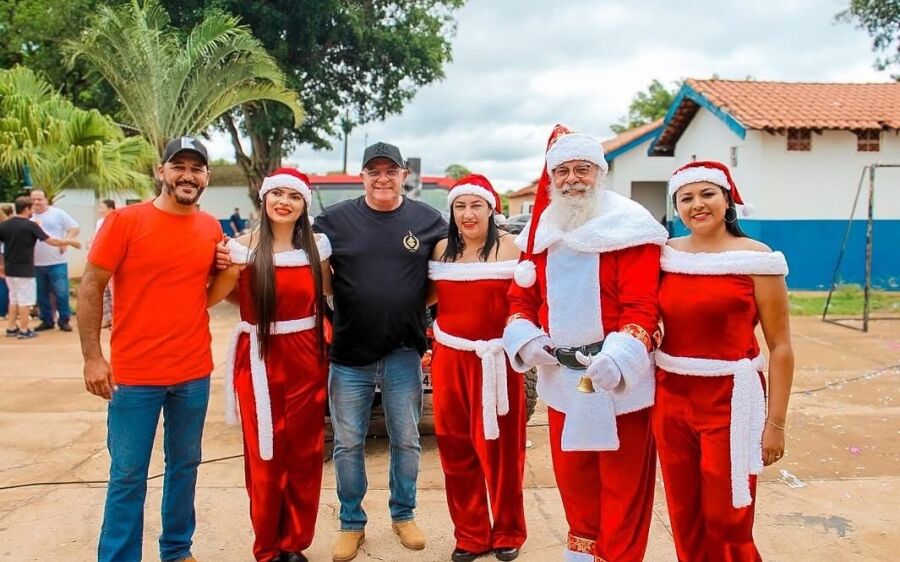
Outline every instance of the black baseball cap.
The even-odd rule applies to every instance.
[[[168,162],[178,154],[184,152],[190,152],[195,154],[200,157],[204,164],[208,166],[208,155],[206,147],[200,141],[193,137],[189,136],[183,136],[171,140],[166,146],[162,158],[164,163]]]
[[[402,168],[406,167],[400,151],[398,147],[388,143],[378,142],[366,148],[364,152],[362,168],[365,168],[371,160],[378,158],[387,158]]]

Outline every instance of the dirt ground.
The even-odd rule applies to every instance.
[[[876,320],[867,334],[807,317],[792,320],[797,367],[789,418],[788,449],[784,460],[764,472],[759,489],[755,534],[764,559],[776,561],[897,561],[900,550],[898,487],[900,472],[900,385],[900,321]],[[94,560],[109,464],[105,444],[105,403],[84,391],[77,336],[55,331],[30,341],[0,340],[0,560]],[[224,422],[222,374],[228,338],[237,313],[231,305],[223,304],[213,310],[212,326],[216,369],[204,440],[205,465],[201,466],[198,495],[198,522],[194,553],[200,561],[251,561],[248,501],[243,485],[240,432]],[[387,440],[373,436],[367,447],[370,490],[365,503],[368,514],[367,540],[358,561],[449,561],[453,540],[434,437],[424,436],[417,519],[429,537],[425,551],[404,551],[391,532],[387,506]],[[529,533],[520,561],[560,560],[567,528],[552,474],[546,428],[546,409],[541,405],[529,424],[525,493]],[[333,467],[327,462],[316,539],[307,554],[312,561],[330,561],[330,548],[338,526]],[[647,561],[675,560],[661,481],[659,477]],[[157,560],[161,479],[151,479],[145,525],[144,552],[146,560]],[[162,456],[158,441],[150,474],[162,473]]]

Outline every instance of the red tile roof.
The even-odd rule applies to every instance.
[[[687,79],[685,84],[702,95],[714,105],[728,112],[748,129],[776,129],[799,128],[822,129],[900,129],[900,83],[802,83]]]

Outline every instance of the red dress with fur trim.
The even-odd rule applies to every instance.
[[[509,368],[500,340],[508,311],[507,295],[516,261],[486,263],[430,263],[429,276],[437,286],[438,312],[434,327],[435,339],[432,372],[435,430],[440,459],[445,477],[448,506],[455,528],[456,547],[472,552],[483,552],[500,548],[520,548],[526,539],[523,491],[526,416],[523,377]]]
[[[250,516],[255,535],[253,551],[256,560],[268,562],[283,552],[300,552],[310,546],[314,535],[322,479],[323,461],[325,402],[327,398],[327,355],[319,355],[315,327],[316,302],[312,274],[305,251],[295,250],[275,254],[276,334],[270,335],[265,363],[253,358],[258,357],[254,333],[256,321],[250,284],[251,268],[247,267],[240,274],[238,282],[241,323],[237,328],[233,354],[233,387],[240,405],[239,411],[244,440],[245,479],[250,501]],[[234,263],[247,263],[248,250],[233,240],[229,244]],[[331,254],[325,235],[318,235],[320,256],[323,260]]]
[[[533,259],[537,281],[527,288],[513,284],[510,290],[510,313],[519,315],[504,330],[504,344],[514,369],[521,371],[528,367],[517,354],[530,340],[547,333],[555,347],[584,345],[603,341],[602,353],[609,355],[623,373],[623,384],[613,392],[580,393],[576,387],[583,372],[559,365],[538,368],[538,393],[549,406],[549,430],[554,471],[570,530],[565,561],[593,562],[595,558],[618,562],[641,562],[646,548],[653,504],[656,456],[650,425],[650,409],[654,394],[654,372],[647,345],[628,333],[628,325],[639,326],[648,336],[657,330],[657,296],[660,248],[668,234],[642,206],[617,194],[601,191],[600,215],[573,231],[563,232],[541,219],[536,233]]]
[[[685,562],[753,562],[762,560],[752,538],[756,476],[762,469],[760,444],[765,415],[764,380],[760,371],[765,367],[754,332],[758,319],[752,275],[785,275],[788,269],[781,253],[734,251],[711,254],[693,254],[665,247],[662,257],[662,276],[659,300],[665,335],[657,355],[657,391],[653,422],[678,560]]]

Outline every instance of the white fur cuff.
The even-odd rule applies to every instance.
[[[454,200],[458,197],[465,195],[474,195],[483,198],[493,210],[496,204],[496,199],[493,193],[484,187],[476,184],[461,184],[452,188],[448,194],[447,198],[448,206],[452,207]]]
[[[530,369],[533,365],[525,365],[518,356],[519,351],[529,342],[539,337],[547,335],[540,328],[528,320],[524,319],[516,319],[508,324],[505,329],[503,335],[503,346],[510,360],[511,367],[517,372],[523,373]]]
[[[259,198],[262,202],[266,194],[270,191],[277,188],[286,188],[295,190],[299,192],[305,201],[308,208],[311,204],[311,191],[310,186],[297,177],[289,174],[279,174],[264,178],[259,191]]]
[[[612,332],[606,336],[601,353],[605,354],[611,358],[620,369],[625,384],[613,391],[621,395],[633,389],[646,383],[648,378],[652,380],[655,376],[654,363],[645,345],[639,340],[628,334],[621,332]]]

